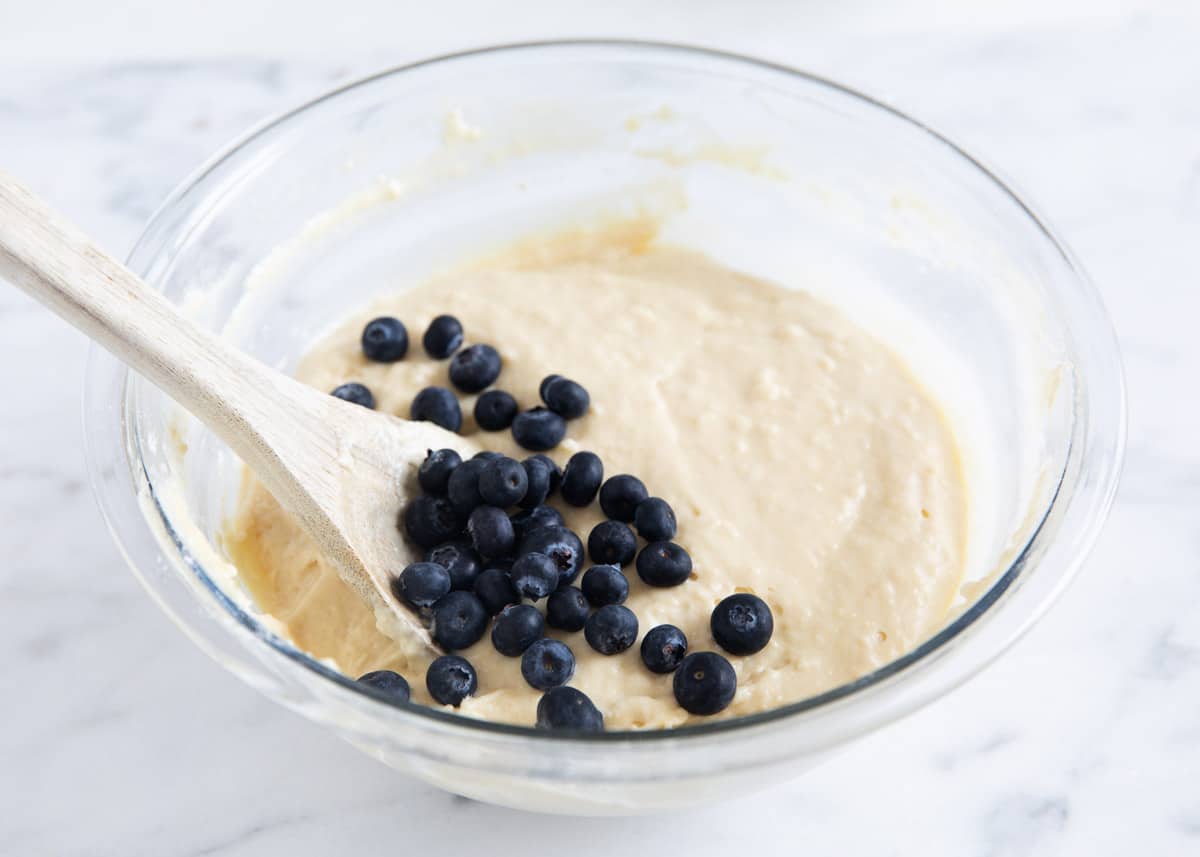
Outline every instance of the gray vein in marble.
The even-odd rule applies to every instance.
[[[1021,794],[1002,799],[983,819],[982,831],[985,835],[982,851],[988,857],[1022,857],[1036,853],[1052,853],[1045,841],[1052,840],[1065,830],[1071,815],[1070,805],[1065,797],[1038,797]]]

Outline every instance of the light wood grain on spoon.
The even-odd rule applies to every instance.
[[[408,559],[396,523],[413,470],[430,448],[451,447],[468,454],[474,451],[468,441],[429,423],[408,422],[341,401],[275,371],[190,323],[165,299],[8,176],[0,172],[0,274],[91,337],[186,408],[227,443],[291,515],[295,516],[375,612],[381,629],[408,651],[436,649],[425,626],[390,593],[390,583]]]

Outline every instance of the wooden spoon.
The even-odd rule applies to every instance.
[[[379,628],[409,652],[437,650],[425,625],[392,595],[390,583],[411,559],[396,526],[414,471],[429,449],[450,447],[468,455],[476,451],[468,440],[427,422],[409,422],[348,403],[306,386],[270,368],[189,323],[168,301],[125,267],[92,245],[81,233],[5,174],[0,173],[0,275],[33,296],[160,388],[223,439],[249,467],[286,510],[298,519],[341,573],[375,611]]]

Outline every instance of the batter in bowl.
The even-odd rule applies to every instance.
[[[794,702],[865,674],[909,650],[941,626],[964,573],[967,497],[956,440],[940,409],[897,356],[834,309],[803,291],[743,276],[693,252],[658,246],[641,234],[615,234],[529,241],[512,252],[400,292],[357,314],[303,357],[296,373],[301,380],[325,391],[352,380],[372,390],[379,410],[407,417],[415,393],[429,385],[448,386],[446,361],[431,359],[416,342],[402,361],[381,364],[364,358],[359,339],[366,321],[382,314],[402,319],[417,340],[433,317],[448,312],[462,321],[468,343],[491,343],[504,359],[497,387],[514,395],[523,410],[539,404],[538,383],[552,372],[577,380],[591,392],[591,407],[550,455],[561,465],[574,451],[591,450],[603,459],[606,475],[633,473],[677,513],[679,542],[694,560],[692,579],[672,588],[647,587],[630,568],[627,606],[637,614],[640,635],[664,622],[683,629],[691,652],[719,651],[708,626],[714,605],[735,592],[755,593],[771,605],[775,626],[771,642],[756,654],[731,658],[739,684],[733,701],[717,718],[746,715]],[[261,486],[248,476],[238,509],[226,533],[226,547],[260,609],[277,619],[297,646],[353,675],[389,668],[409,678],[414,700],[433,705],[423,682],[428,662],[405,662],[395,644],[376,629],[373,614]],[[600,655],[575,632],[546,631],[569,645],[578,663],[570,685],[586,693],[604,715],[606,729],[671,727],[702,719],[682,709],[673,695],[671,675],[654,674],[643,665],[637,645],[617,655]],[[541,693],[524,681],[520,658],[501,655],[486,636],[462,653],[478,672],[478,690],[456,709],[467,716],[532,726]],[[508,431],[481,432],[470,417],[475,396],[461,394],[464,432],[485,449],[527,458]],[[579,510],[553,498],[567,525],[583,538],[604,518],[597,504]]]

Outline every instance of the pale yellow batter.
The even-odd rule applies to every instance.
[[[738,673],[738,695],[721,717],[744,715],[796,701],[867,673],[912,648],[941,624],[960,583],[964,567],[966,494],[955,440],[939,409],[895,355],[812,296],[734,273],[697,254],[624,240],[598,241],[575,238],[522,247],[480,266],[403,291],[354,317],[302,359],[297,376],[323,391],[353,379],[373,389],[380,409],[406,417],[414,392],[430,384],[447,385],[447,362],[430,360],[420,347],[420,336],[433,315],[451,312],[463,321],[468,341],[494,344],[505,360],[498,387],[514,394],[523,408],[537,404],[538,381],[553,372],[578,380],[591,392],[592,407],[551,455],[561,463],[581,448],[601,455],[607,475],[632,472],[675,507],[681,543],[694,558],[694,579],[670,590],[646,587],[631,567],[628,606],[639,616],[639,635],[662,622],[682,627],[693,651],[718,650],[707,627],[713,605],[735,591],[752,591],[768,601],[776,618],[774,638],[760,654],[729,658]],[[425,663],[400,662],[395,644],[376,630],[372,614],[261,487],[250,478],[225,543],[260,607],[281,621],[298,647],[335,662],[351,677],[379,667],[395,669],[410,679],[416,701],[430,702],[424,686]],[[549,632],[570,645],[578,661],[573,685],[592,697],[610,729],[670,727],[694,720],[674,701],[670,678],[645,669],[636,646],[617,656],[602,656],[590,649],[581,633]],[[520,659],[501,656],[486,637],[464,654],[479,671],[479,692],[459,709],[470,716],[532,725],[539,696],[520,675]],[[387,365],[368,362],[360,352],[359,337],[364,321],[384,312],[404,320],[414,343],[404,361]],[[508,432],[477,432],[470,415],[475,397],[462,396],[464,428],[481,446],[524,458]],[[554,502],[582,539],[602,517],[597,504],[581,511]]]

